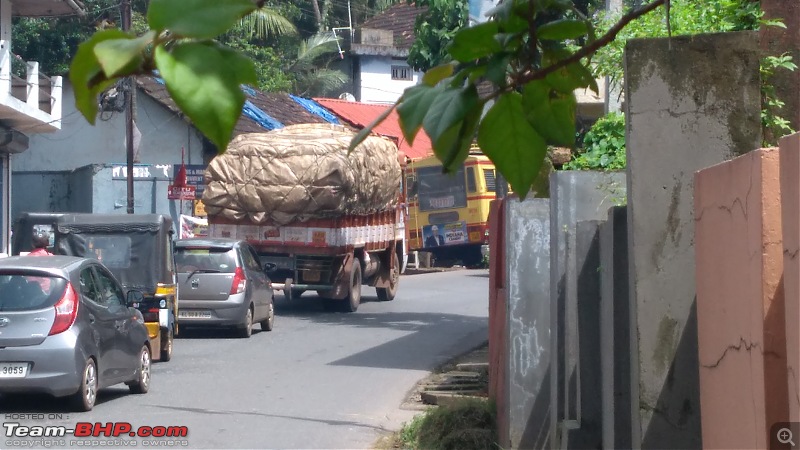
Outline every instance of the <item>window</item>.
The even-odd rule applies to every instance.
[[[175,249],[175,262],[177,267],[177,271],[181,273],[191,272],[198,269],[204,271],[228,273],[234,273],[236,266],[236,255],[234,250],[229,248],[211,247],[180,247]]]
[[[121,290],[110,274],[100,267],[96,267],[96,274],[98,278],[98,288],[101,300],[99,303],[109,307],[116,306],[120,306],[125,305],[124,296]]]
[[[91,268],[86,268],[81,271],[80,278],[80,290],[82,296],[95,303],[102,304],[102,303]]]
[[[420,211],[427,211],[440,209],[457,208],[465,207],[467,203],[466,195],[465,176],[464,166],[462,165],[453,174],[443,174],[441,166],[424,167],[417,170],[419,205]]]
[[[391,65],[391,76],[392,80],[413,81],[413,71],[411,67],[402,65]]]
[[[9,311],[31,311],[51,307],[60,299],[66,287],[67,282],[65,279],[53,276],[27,275],[18,272],[13,274],[0,274],[0,312]]]
[[[496,188],[495,171],[492,169],[483,169],[484,175],[487,191],[492,192],[496,192]]]
[[[473,193],[477,191],[475,176],[475,172],[474,167],[468,167],[466,171],[467,183],[467,188],[468,192]]]
[[[253,251],[247,246],[241,246],[241,252],[244,265],[249,269],[257,271],[261,271],[260,265],[254,255]]]

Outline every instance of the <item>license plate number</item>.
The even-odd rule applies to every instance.
[[[179,318],[212,318],[211,313],[208,311],[179,311]]]
[[[0,363],[0,378],[24,378],[27,374],[29,365],[26,363]]]
[[[306,282],[319,282],[321,274],[320,271],[312,270],[308,271],[303,272],[303,280]]]

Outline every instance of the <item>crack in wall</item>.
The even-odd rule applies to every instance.
[[[714,364],[702,364],[702,367],[712,369],[718,367],[727,355],[729,351],[733,350],[737,351],[741,351],[743,347],[748,352],[756,348],[760,350],[762,346],[757,342],[749,342],[744,339],[744,337],[740,337],[739,343],[735,345],[728,345],[721,356],[717,360]]]

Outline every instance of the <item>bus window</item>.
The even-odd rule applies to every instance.
[[[492,169],[483,169],[484,175],[487,191],[490,192],[496,192],[496,188],[495,171]]]
[[[473,193],[477,191],[474,167],[468,167],[466,173],[467,189],[469,193]]]
[[[441,209],[466,207],[467,201],[464,168],[462,164],[453,174],[443,174],[441,166],[427,167],[417,169],[417,194],[419,198],[419,210],[426,211]]]

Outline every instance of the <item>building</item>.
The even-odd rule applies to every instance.
[[[38,63],[22,61],[13,55],[12,17],[54,17],[86,14],[82,4],[76,0],[0,0],[0,200],[0,253],[10,253],[11,186],[12,182],[11,160],[12,156],[26,151],[29,145],[29,138],[38,134],[56,132],[62,127],[62,77],[49,77],[39,71]],[[25,63],[17,70],[11,66],[13,61]]]

